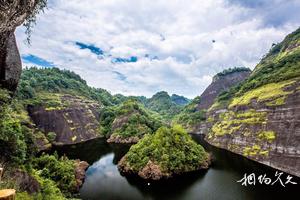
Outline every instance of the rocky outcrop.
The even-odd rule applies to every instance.
[[[78,160],[75,160],[75,170],[76,186],[76,191],[79,191],[80,188],[83,184],[85,177],[86,171],[89,166],[89,164],[87,162]]]
[[[56,134],[56,137],[53,143],[56,145],[62,145],[79,143],[85,141],[99,137],[98,131],[99,123],[99,111],[100,105],[97,103],[89,100],[74,96],[65,94],[59,97],[61,99],[61,103],[65,106],[52,107],[48,107],[41,105],[28,105],[28,111],[30,116],[33,121],[40,130],[46,134],[52,132]]]
[[[33,12],[36,7],[40,2],[40,0],[13,0],[9,1],[0,1],[0,86],[7,89],[11,91],[15,91],[19,80],[22,68],[21,61],[14,34],[15,28],[23,23]]]
[[[14,179],[15,179],[18,186],[21,191],[25,191],[29,193],[30,194],[36,193],[40,191],[40,187],[41,187],[39,182],[32,176],[26,172],[25,171],[17,170],[14,175]]]
[[[247,79],[240,83],[240,87],[233,88],[219,98],[215,100],[214,104],[208,109],[206,121],[199,122],[196,127],[196,133],[205,134],[205,140],[216,147],[222,148],[241,155],[250,159],[299,177],[300,175],[300,70],[299,66],[300,58],[300,27],[297,30],[290,34],[280,43],[272,47],[268,54],[264,57]],[[203,95],[202,99],[208,98]]]
[[[211,144],[218,147],[229,150],[233,152],[244,156],[248,158],[297,176],[300,176],[300,88],[300,79],[296,79],[296,81],[290,85],[286,86],[285,90],[288,94],[283,105],[274,105],[267,103],[272,101],[272,99],[262,102],[253,99],[250,105],[242,105],[232,108],[213,111],[210,116],[214,118],[215,123],[206,124],[206,140]]]
[[[164,177],[169,177],[169,174],[163,174],[161,169],[159,165],[154,164],[150,159],[147,164],[144,167],[138,174],[141,178],[145,179],[158,180]]]
[[[228,75],[220,76],[216,75],[213,79],[213,81],[205,90],[201,95],[200,97],[200,101],[197,107],[198,110],[207,109],[211,107],[214,102],[214,101],[219,94],[224,91],[227,91],[230,87],[234,86],[243,81],[250,75],[251,71],[238,71],[240,72],[235,72],[227,74]]]
[[[11,91],[15,91],[17,87],[19,79],[21,74],[22,68],[21,60],[17,46],[14,34],[13,32],[7,35],[7,40],[4,48],[0,50],[1,55],[0,56],[0,86],[7,89]]]
[[[108,143],[118,143],[129,144],[133,144],[137,143],[140,139],[140,138],[136,136],[128,137],[123,137],[119,135],[111,135],[107,140]]]

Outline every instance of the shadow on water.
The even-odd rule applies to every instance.
[[[256,176],[265,174],[274,181],[276,170],[225,150],[219,149],[212,146],[205,142],[202,136],[196,135],[192,135],[193,139],[211,153],[214,159],[213,163],[209,170],[194,172],[190,173],[167,180],[156,182],[151,182],[150,185],[145,181],[135,176],[125,177],[120,174],[117,168],[117,163],[129,149],[131,145],[107,144],[105,139],[99,139],[76,145],[72,145],[54,148],[61,155],[65,154],[71,158],[84,160],[90,163],[91,166],[87,169],[86,179],[83,186],[80,191],[81,198],[85,200],[124,200],[155,199],[162,200],[166,199],[179,200],[196,200],[200,199],[209,200],[219,199],[226,200],[249,200],[256,199],[254,200],[283,199],[291,199],[299,194],[299,185],[288,185],[284,187],[277,183],[274,186],[257,184],[245,187],[236,181],[242,179],[245,173],[255,173]],[[299,178],[293,177],[293,181],[300,183]],[[288,174],[284,173],[282,179],[285,181]]]
[[[243,199],[293,199],[290,197],[295,197],[299,190],[300,179],[292,175],[292,181],[298,183],[297,185],[290,184],[286,185],[284,184],[287,180],[286,177],[290,174],[284,173],[281,176],[281,180],[285,187],[281,185],[280,181],[278,181],[272,185],[270,185],[277,179],[276,172],[280,173],[281,171],[272,168],[263,164],[258,163],[249,159],[226,150],[217,148],[207,143],[202,135],[192,135],[193,139],[200,144],[209,152],[213,155],[213,161],[212,170],[219,170],[225,173],[230,173],[232,177],[238,176],[239,178],[234,180],[235,182],[243,178],[245,174],[249,175],[252,173],[254,173],[257,179],[259,175],[266,175],[265,177],[272,178],[271,184],[267,185],[268,184],[261,184],[256,180],[255,185],[242,186],[241,183],[236,183],[241,191],[244,195]],[[234,198],[238,199],[238,195]]]
[[[182,176],[178,176],[171,179],[164,180],[158,181],[153,181],[149,182],[142,179],[136,176],[126,177],[127,180],[129,184],[136,188],[142,193],[144,198],[147,199],[180,199],[180,197],[185,195],[186,190],[191,186],[197,181],[201,180],[205,175],[207,171],[205,170],[201,171],[188,173]]]
[[[104,156],[112,152],[112,148],[110,146],[103,137],[98,139],[92,140],[82,143],[71,145],[59,146],[55,146],[52,150],[52,151],[56,151],[60,155],[65,155],[69,157],[67,158],[74,159],[78,159],[86,161],[90,164],[91,164],[100,159]]]

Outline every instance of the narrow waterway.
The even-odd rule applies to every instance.
[[[206,143],[200,135],[192,135],[193,139],[205,147],[205,149],[211,153],[214,159],[213,165],[208,170],[190,173],[179,177],[173,178],[169,180],[151,183],[146,182],[136,177],[125,177],[120,174],[117,168],[117,163],[121,158],[129,149],[128,145],[116,145],[107,144],[104,139],[99,139],[76,145],[67,146],[61,147],[56,149],[59,154],[66,154],[69,158],[85,160],[91,164],[87,171],[86,178],[83,186],[80,191],[80,197],[85,200],[127,200],[154,199],[161,200],[165,199],[176,200],[197,200],[201,199],[206,200],[244,200],[291,199],[298,198],[300,189],[299,184],[299,179],[293,177],[292,181],[298,183],[298,185],[287,184],[285,187],[281,185],[280,180],[272,185],[260,184],[257,179],[255,185],[242,186],[238,181],[243,178],[245,173],[255,173],[256,177],[266,174],[266,177],[271,178],[273,183],[276,179],[275,170],[227,151],[216,148]],[[285,173],[280,177],[284,184],[288,174]]]

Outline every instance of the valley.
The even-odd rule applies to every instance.
[[[95,80],[85,73],[79,74],[73,72],[83,66],[69,66],[74,61],[69,57],[65,67],[29,54],[20,56],[14,33],[17,26],[25,22],[28,43],[32,26],[36,19],[36,14],[44,11],[47,1],[39,0],[25,1],[26,6],[16,6],[19,2],[11,1],[6,4],[0,1],[0,68],[0,200],[30,200],[99,199],[176,199],[180,200],[209,199],[281,199],[298,194],[300,179],[300,27],[290,33],[280,42],[273,45],[254,67],[248,68],[249,61],[238,66],[216,67],[220,62],[214,62],[214,69],[199,63],[194,56],[184,57],[183,54],[189,50],[174,53],[174,57],[166,57],[170,45],[166,45],[161,56],[166,56],[164,63],[158,65],[162,58],[144,53],[144,48],[138,52],[143,56],[115,57],[122,51],[104,43],[105,49],[76,41],[64,41],[64,50],[75,53],[80,58],[88,55],[102,67]],[[223,49],[216,41],[205,36],[204,46],[208,48]],[[114,86],[125,93],[116,93],[100,87],[92,87],[97,82],[109,87]],[[219,54],[204,55],[205,61],[223,59]],[[48,66],[35,65],[22,66],[22,62],[28,64],[28,59]],[[142,62],[145,66],[139,73],[134,73],[137,67],[136,62]],[[201,73],[200,66],[209,72],[216,72],[213,77]],[[191,99],[181,94],[195,94],[195,91],[202,91]],[[146,66],[156,64],[158,69],[149,70]],[[159,33],[159,40],[162,44],[167,39]],[[168,68],[170,63],[176,66],[171,73]],[[127,55],[133,48],[125,48]],[[115,83],[107,83],[112,76]],[[149,91],[154,91],[152,95],[145,96]],[[123,73],[115,71],[118,66]],[[233,31],[224,31],[229,33],[233,37]],[[141,74],[147,69],[148,75]],[[144,86],[136,85],[137,80]],[[203,85],[207,88],[197,88]]]

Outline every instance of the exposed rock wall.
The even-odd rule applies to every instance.
[[[63,108],[56,108],[48,109],[43,106],[28,106],[28,110],[29,114],[33,121],[37,126],[40,130],[46,133],[52,132],[56,133],[54,144],[58,145],[73,144],[85,141],[99,137],[98,131],[99,123],[99,110],[100,106],[96,103],[95,103],[81,99],[81,98],[69,95],[65,95],[61,98],[63,102],[68,102],[68,106]]]
[[[239,106],[229,109],[216,110],[209,114],[214,119],[214,123],[204,123],[202,133],[207,133],[206,140],[212,145],[229,150],[240,155],[294,175],[300,176],[300,89],[300,78],[295,83],[285,89],[285,91],[292,92],[287,96],[284,105],[269,105],[265,102],[258,102],[253,99],[250,105]]]
[[[235,72],[224,76],[218,77],[219,76],[214,77],[213,81],[206,89],[202,94],[200,97],[200,101],[197,107],[198,110],[207,109],[214,103],[214,101],[218,95],[222,92],[227,90],[231,87],[239,83],[244,80],[250,75],[250,71],[245,71],[241,72]]]
[[[36,0],[12,0],[8,1],[0,1],[0,86],[7,89],[11,91],[15,91],[19,80],[22,68],[21,61],[18,49],[16,43],[14,34],[15,28],[23,23],[26,19],[33,11],[38,1]]]
[[[18,83],[21,73],[22,69],[22,65],[20,55],[17,46],[14,33],[12,32],[8,34],[7,35],[7,39],[6,44],[3,49],[0,49],[0,54],[1,52],[0,59],[0,86],[1,86],[11,91],[15,91],[17,87]]]

